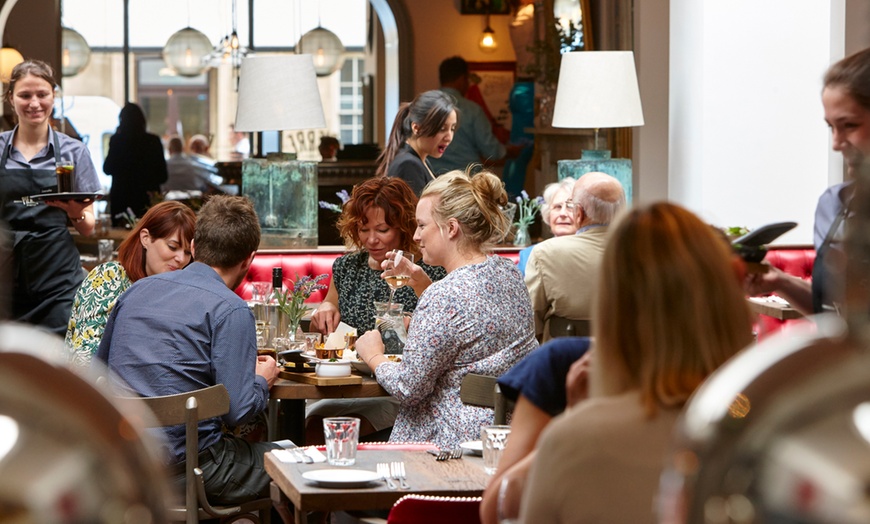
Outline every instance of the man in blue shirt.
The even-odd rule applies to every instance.
[[[233,292],[248,271],[260,241],[259,220],[250,201],[243,197],[213,196],[199,211],[191,249],[196,261],[183,270],[164,273],[139,280],[119,298],[108,321],[97,355],[136,395],[150,397],[191,391],[223,383],[229,392],[230,406],[228,415],[199,423],[199,459],[209,500],[215,504],[234,504],[264,496],[268,493],[269,478],[263,467],[264,453],[280,446],[269,442],[252,443],[222,432],[221,426],[234,427],[264,410],[269,397],[269,389],[279,373],[275,361],[269,357],[257,357],[255,321],[246,303]],[[185,431],[183,425],[164,428],[166,459],[178,488],[184,485]]]
[[[453,96],[457,100],[458,124],[452,141],[440,158],[429,157],[428,161],[436,176],[456,169],[465,171],[469,165],[490,163],[503,159],[509,151],[493,134],[491,124],[480,105],[464,97],[469,87],[469,74],[467,61],[457,56],[443,60],[439,68],[439,78],[441,90]],[[515,156],[520,149],[510,145],[510,156]]]

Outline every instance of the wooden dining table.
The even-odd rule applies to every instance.
[[[461,459],[453,459],[439,462],[424,450],[404,450],[402,444],[394,445],[376,445],[370,450],[364,445],[358,450],[355,463],[351,468],[377,471],[377,463],[404,462],[407,482],[411,486],[409,490],[390,489],[384,481],[378,479],[361,488],[326,488],[303,478],[305,472],[320,469],[335,469],[326,462],[310,464],[281,462],[273,453],[267,453],[265,467],[273,482],[272,497],[274,502],[282,504],[289,503],[294,508],[295,524],[307,524],[307,512],[320,511],[388,510],[400,498],[410,493],[432,496],[461,497],[481,496],[489,478],[484,470],[482,457],[466,455]]]
[[[305,401],[309,399],[364,398],[389,396],[389,393],[380,386],[375,378],[368,376],[362,376],[361,384],[331,385],[315,385],[282,378],[278,378],[270,390],[269,423],[269,440],[273,441],[287,438],[299,445],[304,445]]]

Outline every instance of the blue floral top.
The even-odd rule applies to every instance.
[[[118,298],[132,284],[124,268],[117,262],[107,262],[96,267],[90,272],[76,293],[65,339],[66,346],[71,350],[73,363],[77,365],[88,366],[100,343],[107,321]]]
[[[480,263],[458,268],[439,281],[434,283],[422,294],[411,323],[401,363],[383,362],[375,369],[378,382],[392,395],[401,401],[401,407],[390,440],[400,442],[430,441],[443,448],[455,447],[461,442],[480,439],[480,426],[493,424],[494,414],[492,409],[462,404],[459,393],[461,380],[468,372],[499,377],[536,348],[532,305],[521,275],[511,260],[495,255]]]

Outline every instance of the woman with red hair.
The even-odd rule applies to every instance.
[[[180,202],[164,201],[150,208],[119,247],[117,262],[107,262],[94,268],[84,281],[76,294],[65,340],[72,353],[74,363],[87,366],[98,347],[109,316],[119,296],[136,281],[147,276],[182,269],[191,261],[190,245],[194,232],[196,217],[192,210]]]

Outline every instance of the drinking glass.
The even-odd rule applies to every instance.
[[[410,275],[397,262],[402,258],[406,259],[411,263],[415,262],[413,254],[407,253],[397,249],[392,258],[387,259],[388,264],[384,271],[384,279],[389,287],[390,291],[389,304],[393,303],[395,291],[400,288],[406,285],[410,279]]]
[[[375,326],[381,333],[385,348],[385,354],[401,354],[407,339],[407,333],[404,322],[403,311],[403,304],[397,303],[375,302]]]
[[[72,160],[61,160],[56,163],[57,193],[68,193],[73,192],[75,173],[74,165]]]
[[[511,429],[509,425],[492,425],[490,426],[483,426],[481,430],[481,438],[483,450],[484,467],[486,474],[493,475],[497,470],[497,466],[507,442]]]
[[[355,463],[358,441],[360,419],[353,417],[329,417],[323,419],[324,433],[326,449],[327,461],[331,466],[350,466]]]
[[[256,281],[252,283],[252,299],[257,302],[265,303],[268,302],[268,297],[272,290],[272,286],[270,282]]]

